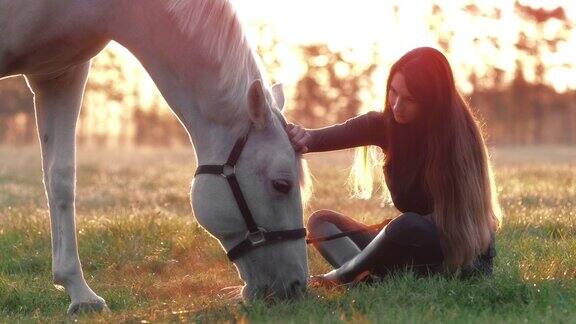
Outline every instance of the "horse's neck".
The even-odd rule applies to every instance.
[[[122,6],[120,18],[115,22],[116,26],[110,26],[111,37],[126,47],[139,59],[150,75],[173,111],[183,123],[190,135],[201,163],[211,163],[221,159],[222,152],[218,150],[227,150],[233,143],[236,137],[246,129],[249,123],[248,118],[233,118],[234,123],[230,123],[230,114],[226,109],[231,108],[231,104],[222,100],[227,97],[220,92],[217,71],[219,67],[209,64],[199,48],[181,31],[163,3],[165,1],[143,0],[136,7],[129,0]]]

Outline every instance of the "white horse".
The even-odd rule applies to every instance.
[[[256,57],[247,42],[231,4],[226,0],[0,0],[0,78],[23,74],[33,92],[46,190],[50,212],[52,236],[52,269],[55,284],[64,287],[71,297],[69,313],[107,308],[104,300],[91,290],[84,278],[78,254],[75,224],[75,130],[91,59],[111,40],[115,40],[130,50],[142,63],[189,134],[195,150],[199,164],[223,164],[237,138],[253,128],[237,166],[238,180],[258,226],[274,231],[303,227],[299,180],[301,176],[300,159],[294,152],[283,129],[280,110],[285,102],[280,86],[268,88]],[[299,294],[305,289],[308,273],[305,239],[297,239],[260,247],[249,252],[234,262],[244,283],[243,297],[268,296],[291,297]],[[246,226],[226,181],[214,176],[198,176],[191,191],[194,214],[201,225],[219,240],[224,249],[229,250],[245,238]]]

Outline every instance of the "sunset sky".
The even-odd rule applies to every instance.
[[[415,0],[358,0],[353,2],[348,0],[232,0],[244,25],[246,33],[254,46],[267,41],[266,37],[275,37],[279,42],[276,52],[283,67],[274,75],[275,79],[280,80],[290,89],[305,71],[296,48],[302,44],[325,43],[335,50],[349,50],[358,64],[367,64],[373,58],[373,50],[378,50],[379,69],[375,75],[375,85],[384,84],[390,64],[408,50],[420,46],[437,46],[437,34],[429,30],[429,24],[435,25],[437,30],[454,32],[448,57],[454,69],[458,85],[465,93],[472,90],[467,79],[470,71],[474,70],[480,75],[487,73],[494,66],[506,71],[507,79],[511,79],[518,53],[514,45],[521,30],[530,35],[538,35],[539,31],[529,24],[519,19],[514,7],[514,0],[485,0],[476,2],[468,1],[440,0],[429,1]],[[572,30],[566,30],[556,21],[548,22],[542,32],[548,37],[562,32],[569,40],[560,46],[558,53],[545,52],[541,57],[547,68],[546,82],[554,86],[558,92],[576,88],[576,35],[573,31],[576,23],[576,0],[551,0],[547,1],[521,0],[521,4],[549,10],[562,5],[572,23]],[[141,69],[128,52],[113,43],[112,50],[120,52],[127,65],[134,67],[133,80],[140,83],[144,102],[152,100],[153,83],[147,78],[143,78]],[[472,2],[483,12],[492,13],[496,7],[501,10],[501,18],[478,17],[473,19],[463,8]],[[443,19],[431,20],[430,15],[433,4],[439,4],[445,15]],[[484,39],[489,36],[496,37],[501,46],[498,50],[487,42],[474,43],[474,38]],[[267,25],[274,35],[261,35],[258,28],[263,25]],[[381,102],[383,95],[382,91],[376,91],[377,95],[373,102]],[[525,72],[530,81],[533,77],[533,71],[528,67]],[[522,61],[529,61],[534,59],[523,57]]]
[[[383,64],[389,64],[411,48],[422,46],[436,46],[434,34],[429,31],[428,17],[434,3],[438,4],[446,15],[443,21],[437,22],[441,29],[456,31],[452,45],[453,49],[449,56],[454,67],[468,69],[476,67],[481,74],[489,66],[496,66],[504,70],[509,70],[513,67],[517,54],[513,45],[516,41],[519,31],[524,30],[529,34],[535,32],[517,18],[514,8],[514,0],[486,0],[474,2],[470,1],[440,0],[431,1],[411,0],[361,0],[352,2],[345,0],[295,0],[289,1],[267,0],[233,0],[254,44],[258,35],[250,32],[252,26],[264,23],[272,27],[281,42],[291,45],[306,43],[327,43],[337,49],[352,48],[361,60],[370,60],[371,51],[375,44],[379,50]],[[555,55],[548,55],[543,58],[547,65],[559,65],[565,63],[572,65],[572,70],[552,68],[549,82],[559,91],[576,87],[576,33],[571,33],[569,42]],[[522,0],[522,4],[537,8],[542,7],[549,10],[561,6],[565,9],[568,17],[572,22],[576,22],[576,1],[570,0],[538,1]],[[473,20],[462,8],[473,3],[483,11],[489,12],[498,7],[502,13],[501,20],[477,18]],[[473,42],[475,37],[481,38],[487,36],[496,36],[503,46],[499,51],[489,47],[477,48]],[[552,34],[560,27],[548,22],[545,33]],[[467,91],[466,84],[460,85]],[[398,14],[393,13],[398,6]]]

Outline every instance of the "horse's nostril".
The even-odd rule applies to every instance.
[[[304,291],[306,287],[306,286],[303,282],[299,280],[296,280],[292,282],[290,286],[290,293],[292,297],[296,297],[301,295]]]
[[[244,298],[249,300],[262,299],[266,300],[274,297],[274,293],[268,285],[260,285],[251,287],[246,286],[243,290],[242,294]]]
[[[279,285],[274,285],[270,286],[265,284],[252,287],[251,288],[245,287],[243,291],[243,297],[249,300],[261,299],[269,302],[273,302],[278,300],[282,300],[301,297],[304,293],[306,289],[306,283],[300,280],[293,280],[289,284]]]

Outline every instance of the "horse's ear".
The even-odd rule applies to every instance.
[[[277,107],[281,112],[283,109],[285,104],[285,100],[283,88],[283,83],[273,84],[271,91],[272,89],[272,94],[274,98],[277,105]]]
[[[248,92],[248,112],[249,116],[253,123],[257,128],[264,128],[266,124],[268,116],[269,110],[264,92],[263,87],[261,80],[257,79],[252,83]]]

